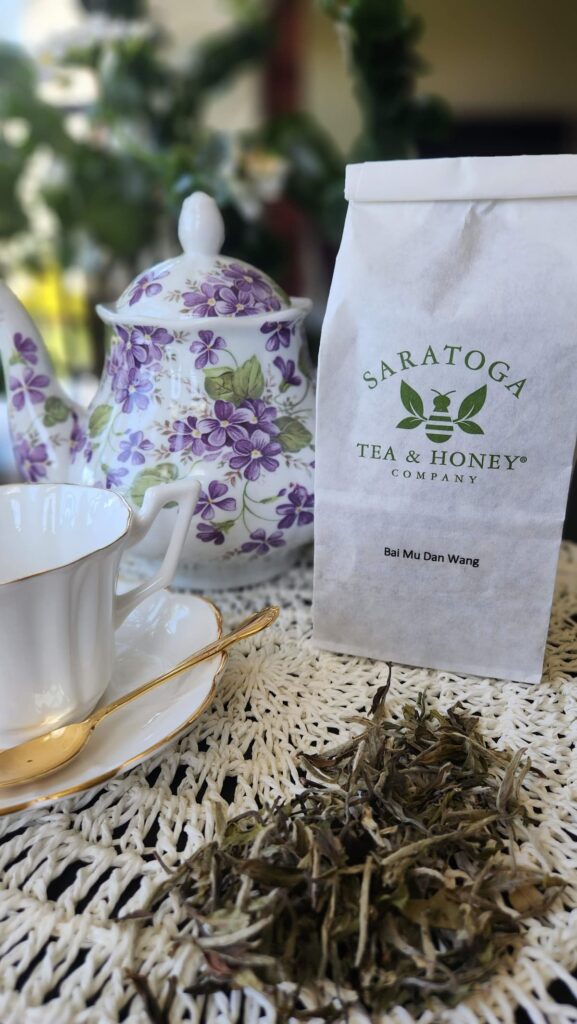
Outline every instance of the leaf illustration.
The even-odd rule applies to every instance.
[[[265,386],[265,381],[261,366],[257,357],[253,356],[234,371],[233,376],[232,388],[235,396],[232,400],[236,404],[240,404],[243,400],[260,398]]]
[[[312,435],[309,430],[296,419],[288,416],[282,416],[277,419],[277,424],[280,429],[280,433],[272,438],[279,442],[284,452],[295,453],[308,446],[312,440]]]
[[[487,385],[483,385],[481,388],[467,396],[462,402],[458,410],[457,421],[467,420],[478,413],[485,403],[487,392]]]
[[[56,396],[51,396],[46,400],[45,407],[45,411],[43,419],[44,425],[48,427],[54,426],[55,424],[65,422],[69,415],[70,410],[60,398]]]
[[[483,430],[476,422],[469,420],[460,421],[454,421],[457,426],[459,426],[462,431],[468,434],[475,434],[479,435],[484,434]]]
[[[96,406],[90,417],[88,427],[89,432],[91,439],[102,433],[110,418],[112,413],[112,406],[104,404]]]
[[[397,428],[410,429],[414,429],[419,426],[420,426],[424,419],[414,416],[410,416],[403,419],[397,424]]]
[[[205,388],[209,397],[215,400],[220,399],[224,401],[233,401],[235,393],[233,386],[233,382],[234,372],[229,368],[218,367],[205,370],[204,376],[205,382]]]
[[[219,522],[213,521],[214,528],[226,533],[235,525],[236,521],[235,519]]]
[[[400,387],[400,395],[402,403],[409,413],[424,420],[424,409],[423,402],[419,394],[409,385],[403,380]]]
[[[140,508],[143,502],[145,493],[148,488],[157,484],[170,482],[178,477],[178,470],[176,466],[171,463],[160,463],[159,465],[143,470],[136,475],[130,490],[130,497],[135,506]]]

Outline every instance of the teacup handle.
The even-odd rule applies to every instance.
[[[166,553],[159,571],[152,579],[133,588],[127,592],[115,597],[114,628],[118,628],[130,613],[146,598],[156,591],[169,585],[174,576],[187,532],[196,506],[200,490],[200,480],[190,477],[186,479],[153,486],[146,491],[141,512],[133,511],[125,547],[129,547],[141,540],[151,527],[161,509],[169,502],[176,502],[178,506],[178,514]]]

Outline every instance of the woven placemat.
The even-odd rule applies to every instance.
[[[142,1024],[149,1019],[127,972],[143,973],[161,1001],[174,974],[179,979],[169,1023],[274,1020],[274,1010],[257,994],[216,995],[202,1005],[183,991],[192,978],[195,957],[188,946],[173,947],[181,918],[177,903],[168,898],[150,927],[110,920],[122,913],[138,909],[166,874],[157,858],[172,869],[213,834],[216,805],[233,814],[296,791],[298,782],[295,759],[297,749],[318,749],[350,735],[349,715],[368,710],[372,697],[387,675],[386,664],[318,651],[311,644],[311,567],[306,561],[278,581],[240,591],[213,595],[229,626],[266,603],[278,603],[283,610],[277,627],[233,652],[212,707],[176,745],[141,766],[89,793],[3,819],[0,823],[1,890],[0,901],[0,1021],[4,1024],[103,1024],[120,1021]],[[539,772],[528,775],[523,786],[535,820],[519,857],[559,873],[568,881],[564,894],[542,919],[528,923],[522,950],[465,1003],[454,1009],[420,1015],[419,1024],[503,1024],[514,1021],[519,1006],[535,1024],[577,1024],[577,983],[570,974],[577,968],[577,559],[574,547],[563,545],[543,683],[531,686],[394,666],[388,705],[392,714],[424,688],[430,701],[444,709],[458,700],[483,716],[483,731],[498,747],[525,748]],[[396,1024],[409,1024],[414,1017],[399,1009],[386,1018]],[[555,1000],[547,987],[556,978]]]

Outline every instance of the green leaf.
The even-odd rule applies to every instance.
[[[279,442],[284,452],[295,453],[310,445],[312,438],[311,432],[298,420],[292,417],[282,416],[277,419],[277,424],[281,432],[272,439]]]
[[[220,522],[213,522],[214,527],[226,533],[235,525],[237,519],[233,519]]]
[[[51,396],[47,398],[45,405],[45,411],[43,419],[43,424],[48,427],[52,427],[56,424],[65,422],[71,412],[69,408],[59,397]]]
[[[469,419],[480,411],[485,402],[487,394],[487,385],[483,385],[481,388],[467,396],[460,405],[457,417],[457,421]]]
[[[420,426],[423,421],[424,420],[420,418],[415,416],[411,416],[403,419],[397,424],[397,428],[410,429],[414,429],[419,426]]]
[[[104,404],[95,407],[90,417],[88,426],[89,434],[91,438],[97,437],[102,432],[109,421],[112,413],[112,406]]]
[[[234,395],[233,402],[238,405],[245,399],[257,399],[262,395],[265,385],[265,381],[262,369],[259,361],[257,357],[253,356],[234,371],[232,384]]]
[[[149,487],[162,483],[167,483],[174,480],[178,477],[178,469],[173,463],[160,463],[159,465],[149,468],[143,470],[137,474],[132,484],[130,491],[130,497],[135,506],[140,508],[143,502],[145,493]]]
[[[418,392],[404,381],[401,381],[400,395],[403,405],[412,416],[424,419],[424,409],[423,402]]]
[[[460,421],[456,419],[455,423],[460,427],[460,429],[464,432],[468,434],[473,434],[480,435],[485,434],[483,430],[478,424],[473,421],[469,420]]]
[[[235,397],[235,392],[233,386],[233,382],[234,372],[229,368],[217,367],[206,370],[204,375],[205,379],[205,389],[210,398],[216,400],[220,399],[224,401],[233,401]]]

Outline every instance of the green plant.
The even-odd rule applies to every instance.
[[[245,217],[237,196],[242,160],[226,132],[210,132],[203,123],[205,101],[215,90],[224,87],[247,64],[260,59],[266,50],[268,26],[265,18],[242,21],[232,30],[198,44],[184,68],[173,68],[167,59],[163,34],[152,26],[116,20],[115,29],[69,44],[56,64],[60,74],[79,67],[93,74],[98,86],[96,99],[85,112],[86,123],[85,138],[77,139],[70,131],[68,113],[38,99],[38,71],[31,60],[7,46],[2,49],[3,81],[0,90],[0,117],[4,125],[24,120],[28,128],[26,140],[11,145],[5,137],[1,145],[4,193],[12,198],[2,211],[0,231],[6,237],[27,227],[26,214],[15,187],[32,153],[43,145],[57,157],[59,173],[42,186],[42,197],[54,214],[61,229],[55,239],[63,265],[80,260],[86,238],[97,250],[97,262],[109,272],[114,261],[121,261],[126,274],[140,267],[142,251],[161,238],[185,194],[197,187],[213,191],[224,210],[231,238],[247,259],[260,260],[274,243],[261,220]],[[113,14],[123,9],[133,15],[142,11],[142,5],[85,2],[84,6]]]
[[[272,5],[249,0],[233,0],[237,19],[232,28],[198,42],[181,66],[170,62],[165,34],[148,19],[147,0],[80,0],[84,9],[93,18],[40,68],[28,57],[10,46],[0,47],[0,191],[9,201],[0,204],[0,240],[21,236],[30,228],[30,200],[21,200],[21,184],[38,152],[50,155],[45,176],[36,174],[38,194],[51,213],[55,227],[46,248],[64,265],[82,265],[89,270],[90,301],[113,298],[118,276],[125,281],[164,252],[174,251],[176,216],[183,197],[196,188],[212,193],[220,204],[226,221],[228,251],[265,268],[274,276],[282,274],[283,246],[269,227],[266,213],[269,200],[284,195],[313,221],[330,260],[340,237],[345,209],[342,192],[346,160],[404,157],[417,152],[419,139],[439,131],[446,121],[446,109],[441,102],[415,96],[415,81],[425,68],[413,49],[422,29],[420,20],[408,14],[403,0],[319,0],[321,6],[345,35],[363,119],[363,131],[351,154],[343,154],[314,117],[301,111],[264,123],[258,131],[237,135],[207,127],[205,112],[208,99],[231,84],[241,70],[264,60],[273,39]],[[47,102],[39,97],[39,75],[69,76],[79,69],[93,77],[96,98],[79,114]],[[28,262],[41,262],[46,252],[36,240],[26,251]]]
[[[416,93],[416,81],[428,70],[427,65],[415,49],[424,32],[424,19],[410,13],[404,0],[320,0],[321,7],[343,29],[363,122],[362,132],[351,155],[354,160],[400,159],[418,155],[419,144],[440,139],[448,131],[448,106],[437,97]]]

